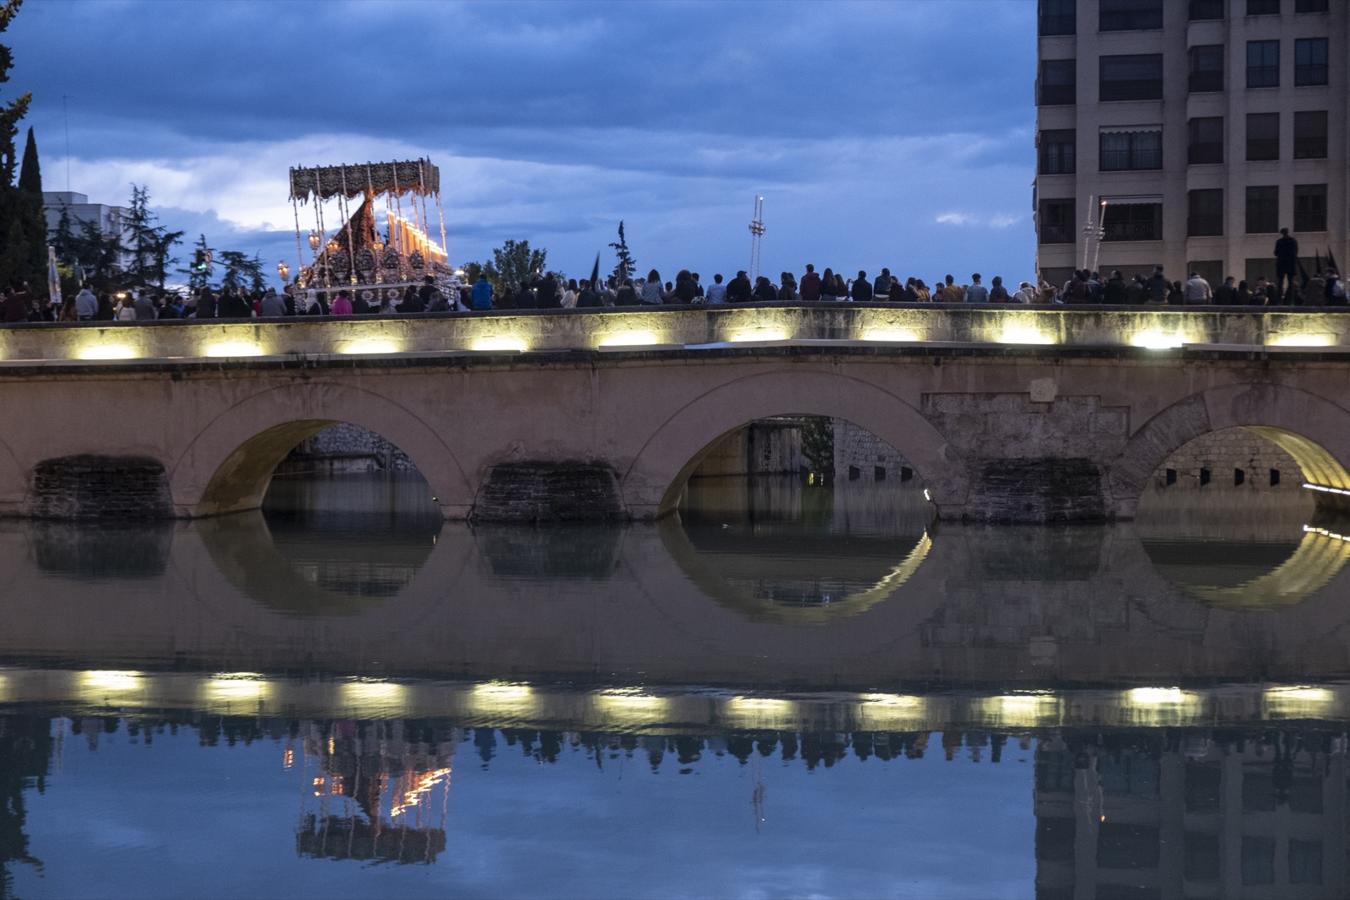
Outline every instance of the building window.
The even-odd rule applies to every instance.
[[[1264,41],[1248,41],[1247,46],[1247,88],[1279,87],[1279,65],[1280,49],[1278,40],[1266,40]]]
[[[1191,93],[1206,92],[1221,92],[1225,89],[1224,57],[1224,45],[1199,45],[1189,49],[1189,79],[1188,88]]]
[[[1100,0],[1099,30],[1106,31],[1147,30],[1163,28],[1163,0]]]
[[[1279,229],[1278,215],[1279,211],[1279,186],[1248,186],[1246,190],[1246,233],[1251,234],[1263,234],[1276,233]]]
[[[1310,86],[1327,85],[1329,81],[1329,67],[1328,63],[1329,43],[1327,38],[1309,38],[1295,40],[1295,86]]]
[[[1041,64],[1038,98],[1038,105],[1072,105],[1076,103],[1076,60],[1043,60]]]
[[[1247,0],[1247,9],[1246,13],[1248,16],[1269,15],[1276,15],[1280,14],[1280,10],[1281,0]]]
[[[1224,230],[1223,189],[1197,189],[1188,192],[1188,236],[1194,237],[1207,236],[1223,236]]]
[[[1320,12],[1324,13],[1329,11],[1329,0],[1296,0],[1295,13],[1316,13]]]
[[[1076,0],[1040,0],[1039,11],[1039,34],[1043,36],[1064,35],[1074,35],[1076,31]]]
[[[1322,842],[1290,839],[1288,849],[1289,878],[1291,883],[1322,885]]]
[[[1195,272],[1207,281],[1211,286],[1216,288],[1223,283],[1226,277],[1227,269],[1224,260],[1187,260],[1186,272]]]
[[[1247,153],[1246,157],[1248,161],[1261,161],[1278,160],[1280,156],[1280,129],[1279,125],[1280,115],[1276,113],[1247,114]]]
[[[1136,55],[1104,56],[1100,58],[1099,79],[1100,101],[1153,100],[1162,99],[1163,81],[1162,54],[1140,54]]]
[[[1328,188],[1326,184],[1294,185],[1294,231],[1299,232],[1325,232],[1327,225]]]
[[[1157,826],[1119,823],[1108,821],[1098,827],[1097,866],[1103,869],[1154,869],[1158,867],[1160,855],[1159,830]]]
[[[1103,217],[1104,241],[1122,242],[1137,241],[1156,241],[1162,239],[1162,204],[1157,202],[1137,203],[1110,202]]]
[[[1162,134],[1160,128],[1136,131],[1103,131],[1100,135],[1099,170],[1104,171],[1156,170],[1163,168],[1162,155]]]
[[[1242,840],[1241,857],[1241,879],[1243,885],[1274,884],[1274,862],[1275,842],[1273,838],[1243,836]]]
[[[1190,0],[1189,9],[1189,17],[1190,21],[1209,20],[1222,20],[1226,14],[1224,8],[1226,0]]]
[[[1188,154],[1188,163],[1192,165],[1207,164],[1220,164],[1224,162],[1224,117],[1204,117],[1191,119],[1188,124],[1189,135]]]
[[[1208,883],[1218,882],[1220,874],[1220,849],[1217,835],[1210,835],[1186,832],[1185,836],[1184,869],[1185,880]]]
[[[1039,170],[1041,175],[1075,174],[1076,170],[1076,132],[1072,130],[1050,130],[1041,133],[1039,144]]]
[[[1038,218],[1038,227],[1040,243],[1045,244],[1075,243],[1074,212],[1074,201],[1070,199],[1041,200]]]
[[[1324,111],[1304,111],[1295,113],[1294,122],[1294,159],[1325,159],[1328,155],[1328,113]]]

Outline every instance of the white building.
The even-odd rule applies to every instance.
[[[120,234],[126,246],[130,239],[126,223],[129,211],[123,207],[89,202],[88,196],[82,193],[65,191],[44,191],[43,196],[44,212],[49,235],[56,231],[63,211],[69,216],[72,231],[78,236],[81,222],[96,222],[105,235]],[[123,267],[129,263],[129,258],[124,254]]]
[[[1347,153],[1350,137],[1347,85],[1350,80],[1350,3],[1345,0],[1039,0],[1038,157],[1035,201],[1039,269],[1045,279],[1059,285],[1099,251],[1097,270],[1147,274],[1159,264],[1173,281],[1196,269],[1216,285],[1224,274],[1253,281],[1259,274],[1274,278],[1273,247],[1281,227],[1291,228],[1306,259],[1330,250],[1342,268],[1350,264],[1350,241],[1347,237]],[[1084,234],[1089,218],[1105,232],[1098,249],[1096,234]]]

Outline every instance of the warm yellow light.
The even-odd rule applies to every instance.
[[[1034,727],[1056,723],[1059,719],[1060,705],[1057,697],[1047,694],[1016,694],[991,697],[978,702],[977,706],[982,718],[993,724],[1014,727]]]
[[[1006,344],[1039,345],[1048,345],[1057,343],[1056,337],[1032,325],[1026,324],[1013,323],[1002,326],[996,342]]]
[[[662,343],[662,339],[656,332],[649,330],[626,330],[602,335],[597,343],[597,347],[647,346],[656,345]]]
[[[213,677],[205,683],[203,692],[208,701],[239,701],[263,699],[268,689],[268,684],[252,673],[236,673]]]
[[[471,709],[478,714],[517,719],[527,716],[534,711],[537,705],[537,698],[533,687],[528,684],[496,681],[475,684],[468,699]]]
[[[94,670],[80,673],[80,686],[86,692],[96,694],[120,693],[139,690],[145,681],[142,673],[133,671]]]
[[[224,340],[206,344],[202,351],[206,357],[246,357],[259,356],[263,354],[263,348],[259,343],[243,340]]]
[[[861,695],[859,699],[865,704],[877,705],[887,707],[912,708],[921,708],[925,702],[923,698],[909,695],[871,693]]]
[[[772,342],[788,340],[790,336],[786,329],[779,327],[760,327],[756,328],[743,329],[733,332],[729,338],[730,342],[738,343],[747,342]]]
[[[1327,333],[1285,333],[1272,335],[1267,341],[1267,346],[1286,347],[1306,347],[1310,348],[1334,346],[1337,342],[1335,335]]]
[[[8,681],[5,675],[0,674],[0,702],[6,702],[10,699],[7,693]]]
[[[1149,706],[1172,705],[1183,703],[1187,700],[1188,695],[1178,688],[1143,687],[1131,689],[1126,692],[1126,699],[1129,704],[1139,706]]]
[[[341,354],[353,355],[366,354],[390,354],[399,352],[401,348],[400,342],[390,338],[382,338],[373,337],[350,340],[339,344],[336,350]]]
[[[1129,343],[1133,346],[1147,349],[1158,350],[1174,349],[1181,348],[1188,340],[1179,332],[1170,334],[1160,331],[1151,330],[1136,333],[1131,338]]]
[[[528,348],[528,344],[524,339],[517,337],[494,335],[474,339],[470,344],[470,350],[477,352],[525,352]]]
[[[862,333],[862,339],[865,341],[907,343],[920,342],[922,339],[918,333],[911,329],[901,328],[867,328]]]
[[[663,713],[669,707],[669,700],[664,697],[655,696],[635,689],[620,689],[600,692],[594,697],[598,706],[609,713],[634,715],[653,716]]]
[[[786,713],[793,709],[793,703],[787,700],[772,698],[738,696],[728,700],[728,707],[738,712],[763,712]]]
[[[345,683],[341,686],[340,693],[342,701],[348,705],[360,706],[367,705],[387,705],[399,702],[406,696],[407,688],[404,684],[379,680],[359,680]]]
[[[1298,686],[1289,687],[1273,687],[1266,690],[1263,696],[1268,714],[1284,717],[1313,717],[1327,714],[1328,708],[1336,703],[1337,697],[1333,691],[1325,688]]]
[[[89,344],[80,349],[77,354],[78,358],[82,360],[112,360],[133,359],[139,357],[140,353],[130,345],[115,343]]]

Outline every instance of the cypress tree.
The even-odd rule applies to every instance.
[[[19,175],[16,207],[20,222],[20,227],[26,246],[21,256],[22,267],[17,276],[28,281],[32,290],[41,291],[41,286],[46,283],[46,248],[48,232],[43,205],[41,174],[34,132],[30,126],[27,133],[27,139]]]
[[[32,246],[34,226],[32,202],[14,185],[18,161],[15,146],[18,124],[26,114],[31,100],[31,93],[27,93],[0,107],[0,279],[27,278],[38,286],[42,284],[42,264],[33,272],[34,261],[40,258]],[[23,0],[6,0],[0,6],[0,32],[6,31]],[[9,71],[13,64],[12,52],[8,46],[0,45],[0,83],[9,82]],[[40,185],[36,197],[38,217],[42,216]],[[36,168],[36,149],[34,143],[34,169],[31,177],[41,180]],[[45,239],[45,222],[41,232]]]

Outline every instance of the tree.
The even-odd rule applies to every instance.
[[[214,269],[214,250],[208,246],[205,235],[201,234],[198,241],[194,244],[193,261],[188,268],[179,270],[181,274],[187,275],[189,288],[195,293],[209,286]]]
[[[636,269],[636,263],[630,252],[626,241],[624,224],[621,219],[618,228],[619,241],[610,243],[609,246],[615,250],[616,258],[616,264],[612,274],[615,279],[621,284],[626,280],[632,277]]]
[[[219,254],[224,270],[220,287],[238,290],[262,290],[267,283],[262,271],[263,264],[260,256],[256,255],[251,258],[241,251],[222,250]]]
[[[150,210],[148,188],[132,183],[132,194],[124,227],[128,238],[131,263],[126,275],[128,286],[136,287],[155,286],[162,290],[165,284],[168,268],[175,261],[172,257],[172,247],[181,242],[183,232],[169,232],[166,227],[157,224],[157,216]]]
[[[34,237],[37,232],[37,220],[42,217],[40,175],[36,167],[36,148],[30,137],[33,154],[33,165],[25,183],[37,181],[35,212],[32,197],[14,184],[18,161],[15,146],[18,124],[26,114],[32,97],[29,92],[0,107],[0,279],[26,278],[37,284],[43,283],[45,223],[34,248]],[[5,0],[0,6],[0,32],[6,31],[23,0]],[[9,82],[9,71],[13,64],[12,52],[8,46],[0,45],[0,83]]]
[[[514,291],[522,285],[528,284],[540,273],[544,272],[547,250],[531,250],[528,241],[507,240],[501,247],[493,250],[493,261],[484,268],[498,295],[507,290]]]
[[[73,260],[83,271],[83,278],[99,291],[119,287],[120,265],[125,250],[119,233],[105,233],[97,221],[79,220],[79,233],[74,239]]]
[[[25,116],[31,100],[31,93],[26,93],[0,108],[0,185],[7,189],[14,184],[17,162],[14,140],[18,131],[18,124]],[[21,6],[22,0],[5,0],[0,6],[0,32],[5,32]],[[9,71],[13,64],[12,52],[8,46],[0,45],[0,83],[9,82]]]

